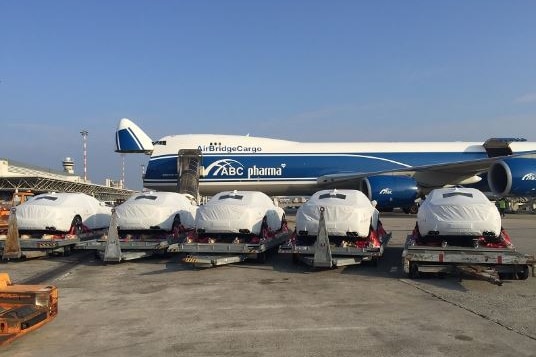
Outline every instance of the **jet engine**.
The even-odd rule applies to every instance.
[[[490,168],[488,172],[488,184],[492,192],[499,196],[505,196],[509,195],[520,196],[536,196],[536,159],[524,158],[510,158],[494,163]]]
[[[371,200],[375,200],[377,203],[377,209],[381,211],[391,211],[393,208],[398,207],[403,208],[405,212],[410,212],[415,205],[415,200],[418,194],[418,187],[415,179],[405,176],[389,176],[379,175],[365,178],[362,182],[361,191]]]

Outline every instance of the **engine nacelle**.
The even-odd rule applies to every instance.
[[[371,200],[376,200],[378,210],[390,210],[397,207],[408,209],[414,205],[418,194],[418,187],[415,179],[405,176],[384,176],[381,175],[368,177],[363,180],[361,190]]]
[[[536,196],[536,159],[522,158],[510,158],[494,163],[490,168],[488,172],[488,184],[492,192],[499,196],[515,195],[516,196]]]

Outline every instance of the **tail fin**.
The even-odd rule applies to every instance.
[[[120,120],[116,133],[116,152],[123,153],[143,153],[148,154],[152,153],[153,149],[152,139],[138,126],[129,119],[124,118]]]

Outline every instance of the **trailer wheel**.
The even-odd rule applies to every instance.
[[[72,246],[68,245],[63,247],[63,256],[70,256],[72,252]]]
[[[514,273],[508,273],[500,272],[498,275],[500,280],[512,280],[517,275]]]
[[[409,272],[408,274],[410,279],[419,279],[420,277],[420,273],[418,269],[418,264],[413,262],[410,262],[409,268]]]
[[[529,267],[526,265],[524,265],[522,270],[517,272],[516,271],[516,276],[518,280],[525,280],[528,278],[529,274]]]
[[[266,253],[265,251],[257,254],[257,258],[256,258],[258,263],[262,263],[261,264],[266,262]]]
[[[295,264],[299,264],[300,262],[299,255],[297,253],[293,253],[292,256],[292,262]]]

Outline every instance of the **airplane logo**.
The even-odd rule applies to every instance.
[[[206,175],[219,176],[242,176],[244,172],[244,166],[239,162],[235,160],[231,159],[222,159],[215,162],[209,165],[206,169]]]
[[[384,189],[380,190],[379,194],[382,195],[391,195],[393,193],[392,190],[393,189],[387,188],[382,188]]]

